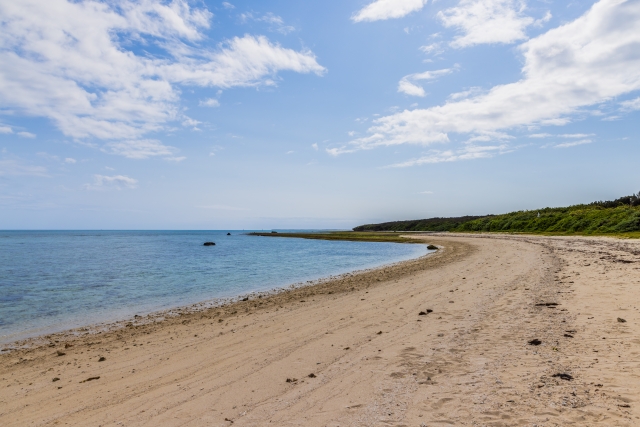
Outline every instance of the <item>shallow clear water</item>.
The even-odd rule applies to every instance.
[[[267,290],[295,283],[418,257],[428,252],[424,245],[387,243],[331,241],[249,236],[242,232],[210,231],[0,231],[0,342],[8,342],[23,338],[105,321],[114,321],[130,316],[222,297],[231,297],[258,290]],[[203,242],[215,240],[216,246],[204,247]]]

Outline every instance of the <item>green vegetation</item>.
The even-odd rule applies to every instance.
[[[565,208],[547,208],[536,211],[522,211],[482,218],[461,224],[455,231],[470,232],[509,232],[532,233],[572,234],[618,234],[640,231],[640,207],[621,206],[613,208],[606,208],[594,205],[578,205]]]
[[[271,237],[289,237],[310,239],[329,240],[381,242],[410,243],[424,243],[422,242],[411,239],[392,233],[359,232],[349,231],[341,231],[337,232],[305,233],[249,233],[249,235]]]
[[[462,217],[442,218],[435,218],[415,220],[398,221],[375,224],[369,224],[356,227],[352,231],[453,231],[463,224],[476,219],[485,218],[482,216],[466,216]]]
[[[589,204],[558,208],[546,208],[538,210],[513,212],[505,214],[480,217],[436,218],[424,220],[402,221],[365,225],[354,228],[354,231],[440,231],[475,232],[507,232],[518,233],[563,234],[618,235],[629,237],[640,237],[640,193],[610,201],[600,201]]]

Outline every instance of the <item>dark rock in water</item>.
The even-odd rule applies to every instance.
[[[534,339],[530,341],[529,340],[528,344],[537,346],[541,344],[543,344],[541,343],[543,342],[538,339]]]
[[[552,377],[556,377],[560,378],[564,380],[568,380],[569,381],[573,379],[573,378],[570,374],[562,373],[559,373],[552,375]]]
[[[228,231],[227,236],[230,236],[232,234],[229,232]]]
[[[275,231],[271,231],[272,234],[276,234],[279,232]]]
[[[431,244],[427,246],[427,249],[430,250],[436,250],[439,248],[436,246]]]
[[[205,241],[204,246],[215,246],[215,242],[206,242]]]

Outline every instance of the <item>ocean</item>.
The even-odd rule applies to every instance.
[[[0,344],[82,326],[125,319],[129,317],[220,298],[229,298],[255,291],[266,291],[294,284],[419,257],[429,252],[423,244],[332,241],[250,236],[244,231],[0,231]],[[205,241],[214,241],[216,246],[202,246]]]

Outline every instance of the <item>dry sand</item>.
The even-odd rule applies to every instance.
[[[0,354],[0,426],[68,425],[73,426],[435,426],[451,425],[530,426],[640,426],[640,314],[640,242],[614,239],[511,236],[428,235],[425,240],[443,248],[432,256],[318,285],[221,308],[191,313],[159,322],[138,319],[123,329],[78,337],[62,334],[48,336],[47,344]],[[527,343],[536,338],[542,342],[536,346]],[[573,379],[563,379],[555,374],[568,374]],[[419,311],[434,310],[424,316]]]

